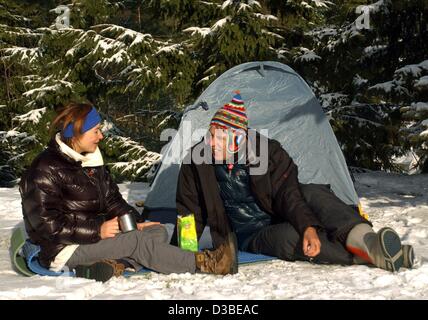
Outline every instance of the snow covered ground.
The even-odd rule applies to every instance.
[[[394,274],[378,269],[361,266],[342,267],[338,266],[319,266],[301,262],[293,263],[279,261],[243,266],[236,275],[222,277],[207,275],[173,274],[168,276],[152,273],[127,279],[123,278],[112,279],[104,284],[89,280],[74,278],[53,278],[36,276],[28,278],[16,274],[11,268],[8,251],[10,235],[14,227],[21,222],[20,196],[17,188],[10,189],[0,188],[0,299],[201,299],[428,299],[428,175],[405,176],[378,172],[356,174],[357,186],[364,208],[369,214],[376,229],[385,226],[393,227],[402,237],[403,242],[414,245],[417,258],[416,268],[412,270],[401,269],[400,273]],[[144,197],[147,191],[146,184],[137,183],[120,185],[123,195],[132,204]]]

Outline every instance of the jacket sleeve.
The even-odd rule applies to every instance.
[[[307,228],[311,226],[317,228],[321,228],[321,224],[307,204],[299,188],[298,175],[298,168],[286,151],[282,148],[277,141],[269,160],[270,164],[269,168],[273,195],[273,210],[285,220],[289,221],[298,232],[302,235]]]
[[[144,220],[140,214],[135,208],[128,204],[126,200],[122,196],[117,185],[113,180],[107,168],[105,168],[105,177],[107,189],[106,192],[106,220],[111,219],[117,216],[120,216],[127,213],[131,213],[135,216],[137,223],[143,222]]]
[[[75,215],[67,215],[62,212],[62,197],[60,185],[56,180],[55,175],[46,171],[34,170],[33,174],[25,178],[21,183],[22,204],[25,217],[41,238],[51,241],[68,245],[71,244],[88,244],[95,243],[101,240],[100,235],[100,230],[103,219],[76,220]]]
[[[202,195],[198,187],[196,178],[192,168],[192,164],[182,164],[180,169],[177,186],[176,201],[177,211],[179,215],[184,215],[192,213],[194,214],[195,218],[197,235],[199,240],[201,236],[203,231],[206,224],[206,218],[204,215],[204,211],[202,207],[200,199]]]

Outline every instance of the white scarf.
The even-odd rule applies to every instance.
[[[54,137],[59,146],[62,153],[63,153],[71,158],[76,161],[81,161],[81,166],[84,167],[95,167],[104,165],[104,163],[102,155],[98,147],[96,148],[95,152],[83,155],[77,152],[65,144],[60,138],[60,133],[56,133],[58,134]]]

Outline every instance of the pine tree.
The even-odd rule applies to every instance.
[[[142,132],[133,135],[141,121],[122,122],[124,135],[136,137],[141,142],[148,139],[152,148],[160,150],[159,142],[152,135],[158,136],[166,118],[173,122],[178,112],[175,106],[185,101],[190,91],[192,64],[189,56],[184,54],[180,46],[166,41],[156,40],[149,34],[144,34],[114,24],[105,24],[92,26],[86,30],[72,27],[57,30],[55,24],[34,30],[30,28],[3,26],[0,33],[2,43],[1,60],[9,77],[2,78],[6,85],[7,92],[2,97],[2,107],[7,113],[1,113],[1,119],[5,129],[2,133],[2,161],[7,161],[7,165],[0,162],[9,180],[16,179],[36,154],[42,150],[50,137],[46,134],[49,121],[53,115],[52,110],[71,100],[91,100],[103,114],[113,119],[131,115],[130,119],[135,119],[137,111],[143,113],[146,119]],[[146,152],[142,145],[136,154],[137,142],[129,138],[108,136],[105,146],[114,144],[120,152],[121,160],[135,161],[132,167],[133,172],[128,168],[125,177],[140,179],[148,169],[151,159],[157,162],[156,153]],[[88,6],[89,0],[68,5],[72,9],[71,24],[85,26],[94,22],[104,22],[106,9],[110,9],[111,2],[105,1],[106,7],[99,0],[97,6]],[[42,120],[23,126],[19,119],[42,109]],[[157,100],[170,101],[167,105],[159,106]],[[18,156],[29,155],[19,161],[11,161]],[[74,19],[76,12],[79,12],[79,20]],[[144,113],[146,109],[153,112]],[[96,13],[97,7],[101,13]]]
[[[270,30],[275,26],[276,17],[264,12],[260,3],[252,0],[246,1],[236,1],[228,0],[220,3],[212,2],[204,3],[205,6],[212,7],[216,14],[203,25],[186,27],[183,31],[191,34],[190,45],[193,51],[192,53],[197,61],[201,62],[198,69],[195,84],[197,89],[201,90],[222,73],[228,69],[238,64],[255,60],[270,60],[275,58],[276,54],[274,47],[276,42],[283,37]]]
[[[40,34],[30,28],[30,24],[38,26],[45,15],[39,15],[40,12],[44,12],[44,7],[40,4],[23,1],[18,4],[0,0],[0,121],[0,186],[10,186],[22,173],[23,163],[32,157],[30,150],[37,150],[40,141],[31,133],[25,132],[19,123],[20,119],[25,123],[29,114],[23,115],[19,119],[17,116],[28,111],[18,102],[26,80],[36,76],[38,68],[37,66],[38,52],[35,47],[40,39]],[[26,79],[21,78],[23,74],[28,75]]]
[[[395,158],[405,155],[410,149],[406,136],[403,136],[401,127],[405,125],[399,111],[402,106],[409,105],[414,101],[416,91],[412,84],[415,80],[405,76],[399,69],[409,63],[418,63],[424,60],[424,56],[427,51],[422,31],[426,26],[423,0],[414,2],[381,0],[369,6],[370,29],[358,28],[356,23],[358,18],[356,11],[357,6],[366,4],[366,1],[335,1],[324,13],[327,21],[333,21],[335,24],[326,24],[305,32],[300,44],[286,52],[285,58],[302,74],[312,87],[322,102],[323,106],[332,118],[331,122],[347,159],[349,165],[366,167],[373,169],[402,170],[395,162]]]
[[[427,60],[428,44],[425,40],[428,14],[426,0],[380,0],[370,4],[365,0],[268,0],[264,1],[244,0],[86,0],[12,1],[0,0],[0,181],[15,181],[35,155],[43,149],[49,137],[47,128],[56,108],[71,100],[88,100],[95,104],[106,119],[106,140],[101,146],[114,176],[119,180],[145,180],[150,164],[158,162],[162,143],[158,138],[163,129],[178,126],[184,107],[192,103],[209,84],[223,72],[238,64],[255,60],[274,60],[288,64],[302,75],[315,92],[329,116],[349,165],[374,169],[407,170],[400,157],[414,156],[414,171],[421,169],[427,171]],[[66,5],[70,11],[70,27],[57,29],[56,21],[58,14],[53,11],[58,5]],[[370,29],[357,27],[359,16],[355,9],[361,5],[369,6]]]

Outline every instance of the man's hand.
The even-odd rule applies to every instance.
[[[144,222],[142,223],[137,223],[137,227],[140,231],[147,227],[155,225],[159,225],[161,223],[159,222]]]
[[[321,245],[316,229],[312,227],[308,227],[305,231],[304,233],[303,242],[303,252],[306,256],[310,257],[314,257],[318,255],[320,252]]]
[[[101,228],[100,235],[101,239],[113,238],[114,237],[120,232],[119,228],[118,217],[116,217],[112,219],[104,222],[101,226]]]

